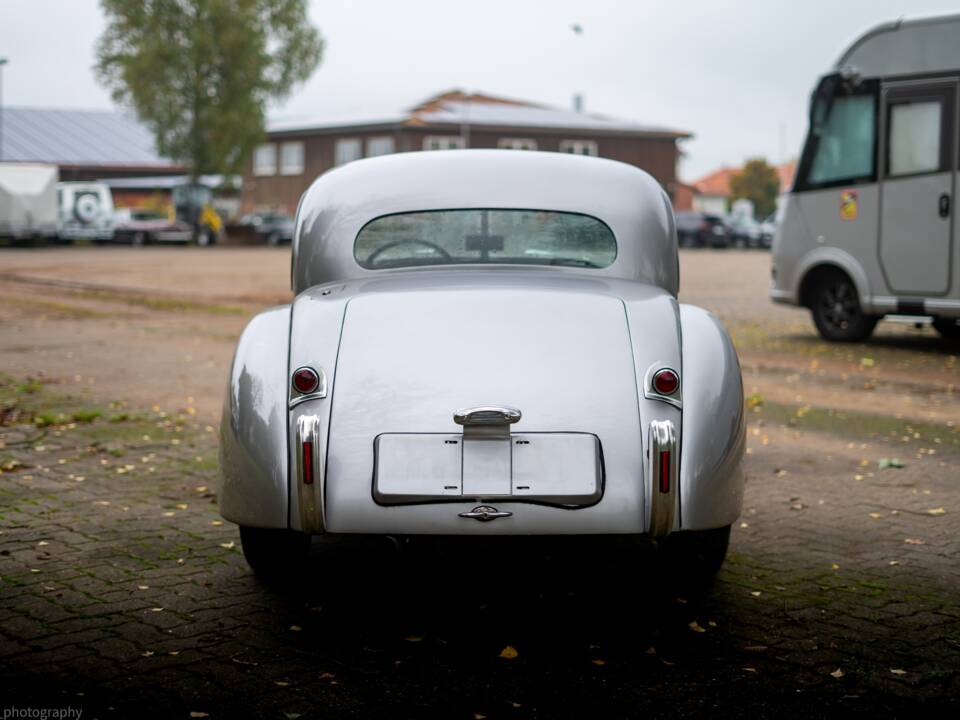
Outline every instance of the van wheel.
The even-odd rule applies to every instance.
[[[291,530],[240,526],[240,534],[243,553],[248,564],[256,575],[266,578],[280,578],[301,567],[309,553],[311,541],[310,535]]]
[[[196,239],[197,245],[205,247],[214,244],[214,237],[212,231],[205,227],[199,229]]]
[[[934,318],[932,322],[933,327],[937,330],[944,339],[955,341],[960,341],[960,320],[953,318]]]
[[[673,533],[657,541],[659,555],[662,566],[675,585],[680,589],[697,590],[709,587],[725,560],[730,539],[731,525],[719,528],[699,531],[682,531]]]
[[[822,276],[816,284],[811,299],[811,310],[816,327],[821,337],[827,341],[853,342],[865,340],[871,335],[880,317],[865,314],[862,310],[856,288],[851,280],[842,272],[830,272]]]
[[[133,236],[131,240],[131,245],[136,246],[142,246],[147,244],[148,240],[147,235],[143,232],[136,232]]]

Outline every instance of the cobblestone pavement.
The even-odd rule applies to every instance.
[[[857,415],[793,411],[752,399],[748,489],[743,520],[735,527],[729,559],[709,594],[678,596],[657,569],[652,549],[551,546],[447,547],[441,553],[397,553],[381,546],[315,545],[312,560],[288,586],[265,587],[250,574],[242,558],[236,529],[218,518],[212,488],[216,463],[215,433],[186,406],[175,412],[92,406],[55,386],[7,378],[0,388],[0,708],[82,708],[84,717],[262,717],[283,719],[345,717],[658,717],[710,714],[767,717],[954,715],[960,706],[960,569],[958,563],[960,438],[955,427],[885,424]]]

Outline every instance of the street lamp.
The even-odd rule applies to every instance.
[[[7,58],[0,57],[0,161],[3,161],[3,125],[2,127],[3,119],[2,89],[2,72],[3,68],[8,62]]]

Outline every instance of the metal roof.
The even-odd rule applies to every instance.
[[[394,113],[380,117],[337,118],[329,117],[276,119],[269,121],[267,131],[273,133],[323,131],[392,125],[422,127],[450,125],[462,126],[540,130],[546,129],[648,135],[682,138],[689,137],[689,132],[663,126],[643,123],[596,114],[479,94],[466,94],[461,91],[451,91],[433,97],[402,113]]]
[[[0,157],[3,161],[40,162],[61,165],[117,167],[140,167],[170,168],[179,166],[156,152],[152,134],[134,118],[116,111],[12,107],[3,107]]]

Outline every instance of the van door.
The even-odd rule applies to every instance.
[[[920,297],[945,294],[949,289],[951,277],[951,244],[954,209],[954,174],[952,170],[957,84],[955,80],[933,82],[888,84],[882,93],[881,134],[881,169],[880,260],[888,285],[896,295]]]

